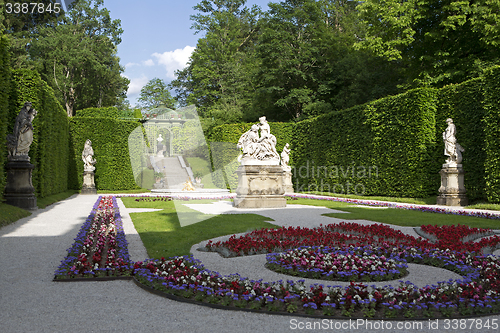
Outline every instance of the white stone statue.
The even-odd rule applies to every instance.
[[[456,128],[451,118],[446,119],[448,126],[443,134],[443,138],[445,147],[444,151],[444,155],[449,157],[445,162],[451,167],[455,167],[462,162],[462,154],[460,154],[466,150],[456,141]]]
[[[270,127],[265,117],[259,118],[260,122],[261,123],[252,125],[251,129],[242,135],[239,140],[237,146],[238,148],[242,149],[242,155],[240,155],[239,160],[242,164],[261,164],[278,165],[280,157],[275,147],[276,145],[276,137],[270,133]],[[259,128],[260,130],[260,137],[259,134]]]
[[[12,134],[7,135],[7,145],[9,157],[9,160],[16,159],[20,159],[29,160],[28,151],[29,153],[30,146],[33,141],[33,127],[32,122],[38,111],[32,108],[32,103],[26,101],[15,120],[14,130]]]
[[[258,132],[259,128],[258,125],[252,125],[251,129],[243,134],[240,138],[237,145],[238,148],[242,149],[242,158],[250,158],[257,159],[260,152],[259,136]]]
[[[261,151],[258,158],[262,160],[267,159],[279,159],[279,155],[275,148],[277,140],[275,136],[270,133],[270,127],[267,121],[265,116],[259,117],[260,124],[259,124],[261,135],[259,141],[261,144]]]
[[[94,171],[95,169],[94,165],[96,161],[93,157],[94,153],[93,149],[91,145],[91,140],[87,139],[85,143],[84,149],[82,152],[82,159],[84,163],[84,171]]]
[[[286,143],[281,154],[281,164],[282,168],[286,171],[290,171],[291,169],[291,168],[288,163],[289,163],[289,155],[291,150],[289,148],[289,143]]]

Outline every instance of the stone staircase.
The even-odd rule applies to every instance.
[[[187,179],[191,179],[193,182],[192,172],[190,168],[185,165],[184,161],[181,156],[175,157],[156,157],[155,155],[153,166],[156,172],[161,172],[165,175],[164,184],[164,188],[173,189],[182,189]]]

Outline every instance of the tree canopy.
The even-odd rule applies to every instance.
[[[146,109],[157,108],[161,104],[165,105],[167,108],[174,109],[175,107],[175,99],[171,95],[168,88],[166,83],[161,79],[157,78],[153,78],[141,89],[140,96],[138,100],[141,106]]]
[[[13,16],[7,24],[6,31],[17,44],[13,42],[14,66],[35,68],[41,75],[43,79],[53,88],[62,105],[66,108],[68,116],[73,116],[76,109],[112,106],[125,96],[129,81],[120,75],[125,70],[119,64],[116,48],[121,41],[120,36],[123,31],[120,26],[120,21],[111,19],[109,11],[103,7],[103,0],[77,0],[72,3],[68,12],[57,15],[46,12],[48,16],[33,14],[26,14],[22,17]],[[55,1],[50,0],[43,3],[51,3],[55,5]]]

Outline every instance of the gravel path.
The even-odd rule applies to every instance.
[[[32,216],[0,229],[0,333],[19,332],[220,332],[279,332],[302,331],[381,332],[447,332],[444,321],[403,322],[319,320],[296,317],[221,310],[169,300],[149,293],[137,287],[130,281],[86,282],[52,282],[53,274],[89,213],[98,195],[76,195],[36,212]],[[238,271],[243,275],[274,280],[273,274],[262,267],[263,256],[223,259],[216,254],[194,251],[196,257],[202,259],[207,267],[225,274]],[[259,214],[273,218],[277,225],[300,225],[312,227],[333,219],[320,216],[326,208],[297,207],[291,205],[284,209],[259,210]],[[126,209],[119,200],[122,217],[132,260],[146,259],[147,255],[141,241],[130,220],[128,213],[132,209]],[[449,272],[417,265],[411,269],[413,278],[425,284],[449,279]],[[483,322],[489,319],[500,323],[500,316],[481,317]],[[490,332],[486,330],[457,330],[464,332],[475,331]]]

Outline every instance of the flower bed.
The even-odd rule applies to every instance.
[[[268,254],[266,267],[276,272],[291,275],[302,277],[338,281],[361,281],[365,282],[395,280],[403,277],[408,274],[406,260],[401,258],[393,253],[387,258],[382,251],[382,248],[378,248],[368,245],[363,247],[350,247],[343,249],[339,249],[327,247],[302,247],[284,252]]]
[[[55,274],[54,280],[59,281],[71,279],[71,280],[83,278],[106,278],[130,276],[131,272],[132,264],[129,258],[127,243],[123,229],[121,218],[115,197],[99,197],[86,221],[81,228],[72,246],[68,251],[68,255],[61,263]]]
[[[290,227],[286,228],[257,230],[240,237],[233,236],[225,242],[215,242],[209,241],[206,246],[208,251],[216,251],[227,257],[278,252],[304,246],[313,246],[322,245],[334,248],[352,244],[356,246],[364,246],[365,244],[382,245],[391,247],[406,246],[430,249],[434,248],[461,251],[465,250],[470,252],[481,253],[484,248],[495,249],[500,246],[500,236],[489,237],[477,242],[463,242],[461,236],[465,226],[455,226],[433,227],[438,241],[435,243],[431,241],[413,237],[405,234],[386,225],[380,224],[363,225],[355,223],[341,223],[313,228]],[[488,234],[488,229],[478,229],[472,231],[476,233]],[[441,228],[444,232],[438,232]]]

